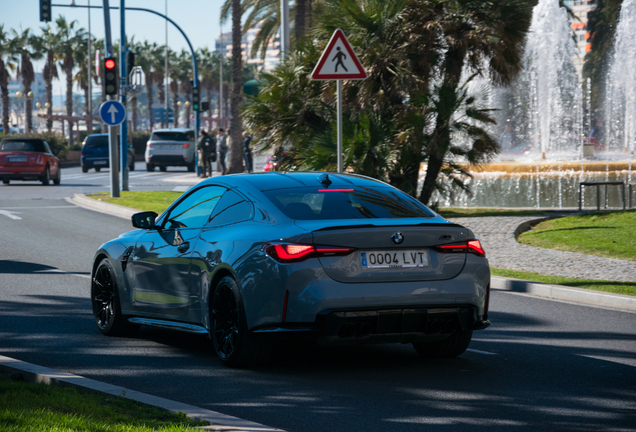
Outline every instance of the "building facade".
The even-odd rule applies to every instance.
[[[280,62],[280,38],[278,33],[268,44],[264,60],[259,52],[254,59],[250,55],[254,42],[260,30],[260,24],[249,29],[242,38],[241,49],[243,60],[246,64],[256,64],[259,70],[270,71]],[[223,34],[215,41],[215,49],[219,53],[222,47],[223,56],[227,58],[231,58],[232,42],[231,31]]]
[[[573,58],[573,62],[580,80],[582,80],[582,71],[586,53],[592,50],[589,41],[590,34],[587,29],[588,18],[588,14],[596,8],[596,0],[565,0],[563,4],[572,10],[573,17],[571,17],[571,27],[574,33],[576,41],[577,53]]]

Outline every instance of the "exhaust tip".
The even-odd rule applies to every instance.
[[[341,337],[346,338],[350,338],[355,336],[356,332],[356,326],[353,324],[346,324],[342,329],[340,333],[341,333]]]
[[[366,322],[364,323],[362,323],[359,328],[359,335],[362,337],[366,337],[370,335],[371,333],[372,327],[370,323]]]
[[[427,332],[429,334],[439,334],[442,330],[443,325],[443,321],[439,319],[434,319],[428,323],[428,327]]]

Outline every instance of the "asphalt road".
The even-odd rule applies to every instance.
[[[636,314],[555,302],[496,290],[491,294],[491,328],[476,333],[468,352],[459,358],[448,360],[422,360],[409,345],[388,345],[324,350],[310,345],[280,347],[272,364],[256,370],[234,370],[222,367],[205,337],[147,328],[131,338],[111,338],[100,335],[94,324],[89,299],[89,275],[92,256],[99,244],[131,228],[128,221],[76,207],[62,200],[40,199],[7,199],[4,187],[0,189],[0,211],[13,211],[18,220],[0,213],[0,354],[293,431],[349,431],[580,430],[636,430]]]

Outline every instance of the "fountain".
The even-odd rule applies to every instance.
[[[487,99],[491,107],[500,109],[494,136],[500,136],[506,125],[512,126],[516,139],[516,145],[504,149],[494,163],[479,167],[470,167],[473,178],[468,180],[474,195],[459,194],[453,200],[434,194],[432,202],[438,201],[440,206],[487,207],[578,208],[579,183],[587,181],[618,181],[633,182],[636,177],[632,171],[636,165],[633,152],[636,139],[636,64],[636,45],[631,42],[633,30],[636,26],[636,0],[624,0],[617,32],[615,61],[608,84],[606,116],[610,124],[605,144],[587,138],[593,119],[589,110],[584,110],[584,106],[590,107],[590,82],[580,82],[572,61],[575,51],[568,12],[559,5],[559,0],[540,0],[534,9],[523,61],[524,69],[508,88],[490,88]],[[608,207],[622,208],[622,199],[619,188],[609,188],[608,193]],[[595,190],[583,191],[583,204],[587,207],[596,205]],[[593,155],[581,152],[584,144],[592,147]],[[631,149],[633,153],[625,155],[622,147]],[[479,82],[474,84],[475,88],[488,83]],[[619,152],[617,142],[623,143]]]

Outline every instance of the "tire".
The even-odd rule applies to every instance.
[[[129,171],[134,171],[135,167],[134,163],[132,164],[130,164],[128,168],[129,168]]]
[[[126,317],[122,316],[114,270],[108,259],[104,258],[99,264],[95,272],[91,285],[91,298],[93,313],[97,327],[102,334],[109,336],[119,336],[132,335],[140,328],[139,324],[128,323]]]
[[[8,179],[4,179],[3,178],[2,183],[6,185],[10,184],[10,180]]]
[[[226,367],[246,367],[255,366],[265,363],[269,358],[272,348],[270,343],[253,335],[248,331],[244,309],[238,285],[232,277],[226,276],[220,280],[210,298],[210,318],[211,328],[210,333],[217,356]]]
[[[47,165],[45,169],[45,171],[40,180],[42,184],[43,185],[48,186],[50,183],[50,169],[48,165]]]
[[[88,173],[89,169],[88,167],[84,166],[82,166],[82,172],[84,173]]]
[[[194,161],[188,165],[187,168],[188,172],[195,172],[196,167]]]
[[[60,185],[61,181],[61,169],[58,165],[58,173],[57,177],[53,180],[53,184],[56,185]]]
[[[95,171],[98,172],[100,172],[101,171],[101,167],[95,167]]]
[[[155,171],[155,167],[154,164],[147,163],[146,166],[146,170],[149,172],[153,172]]]
[[[165,166],[160,166],[159,168],[161,172],[165,172],[167,171],[167,167]]]
[[[461,355],[468,347],[471,341],[473,330],[455,330],[449,337],[443,340],[434,342],[415,342],[412,344],[416,351],[422,356],[428,358],[452,358]]]

